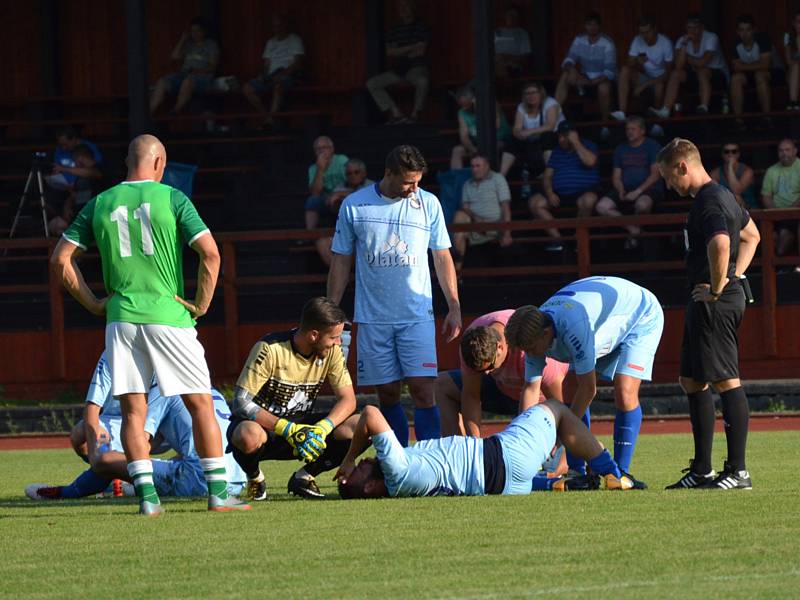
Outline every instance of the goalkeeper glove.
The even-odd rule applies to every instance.
[[[316,458],[322,455],[326,447],[326,438],[332,431],[334,427],[333,423],[328,417],[310,426],[304,445],[305,452],[316,454]]]
[[[275,424],[274,429],[275,433],[282,436],[293,447],[295,456],[298,456],[308,463],[318,458],[319,454],[311,454],[305,447],[308,436],[309,429],[311,429],[311,425],[297,424],[281,417]]]

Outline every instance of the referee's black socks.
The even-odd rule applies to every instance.
[[[720,393],[727,444],[727,462],[735,471],[746,470],[745,459],[749,420],[749,408],[745,391],[741,386],[724,392]]]
[[[698,475],[704,475],[712,471],[711,459],[715,421],[716,417],[714,403],[710,388],[706,388],[705,390],[688,394],[689,410],[695,448],[695,454],[691,469]]]

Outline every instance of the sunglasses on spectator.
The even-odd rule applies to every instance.
[[[723,150],[723,154],[739,154],[739,152],[740,152],[738,148],[724,148]]]

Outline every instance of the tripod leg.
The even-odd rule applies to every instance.
[[[43,180],[41,170],[37,169],[36,171],[40,204],[42,215],[45,237],[49,239],[49,230],[46,207]]]
[[[29,172],[23,192],[21,196],[15,216],[9,234],[9,239],[13,238],[26,197],[30,191],[34,173],[33,169]]]

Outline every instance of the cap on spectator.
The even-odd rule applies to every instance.
[[[557,127],[557,134],[562,135],[566,135],[570,131],[574,129],[573,124],[567,120],[563,120]]]

